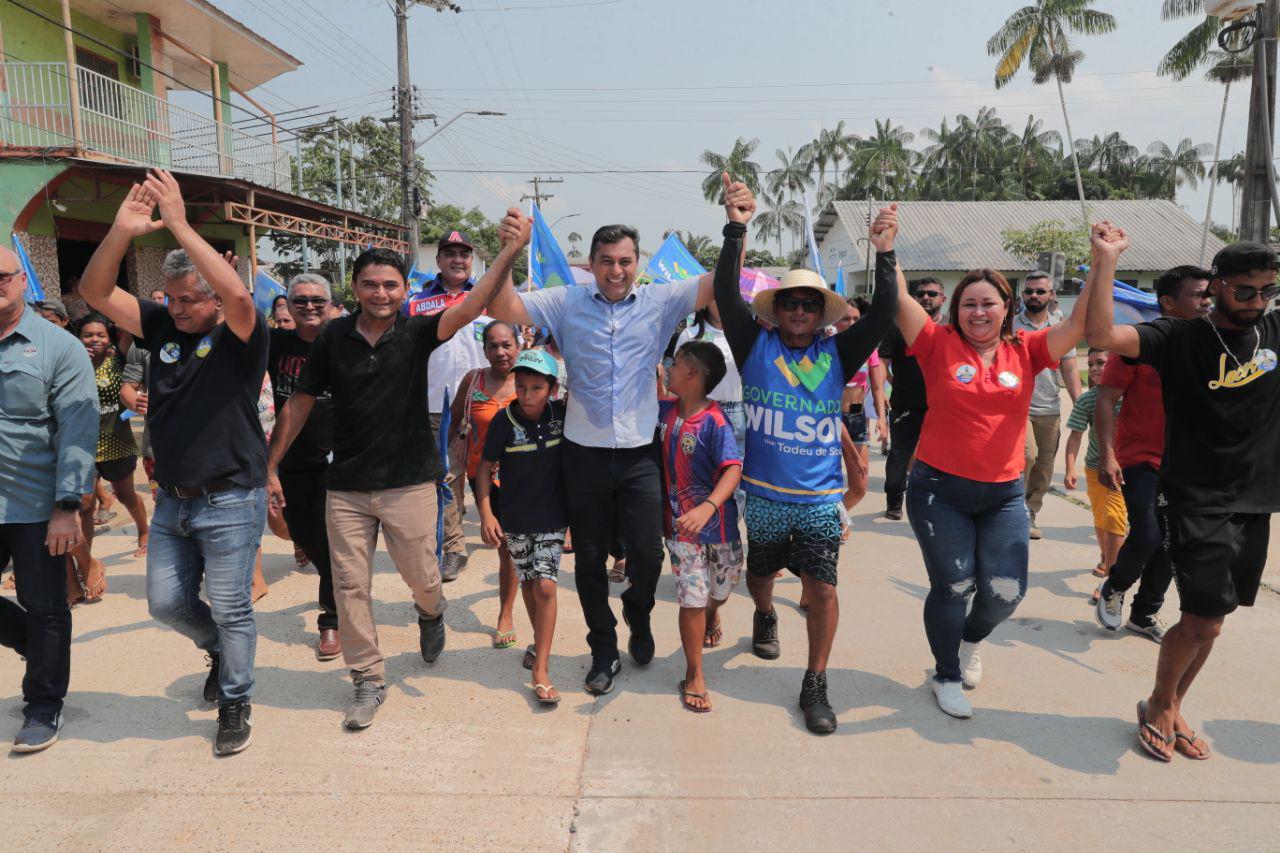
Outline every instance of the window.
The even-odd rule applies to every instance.
[[[119,90],[119,65],[116,61],[87,50],[78,46],[75,51],[77,66],[102,76],[81,75],[78,77],[81,108],[116,118],[122,118],[124,109],[121,94]],[[114,84],[102,79],[102,77],[118,82]]]

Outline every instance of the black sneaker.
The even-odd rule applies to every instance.
[[[628,649],[633,661],[639,666],[646,666],[652,661],[656,650],[655,641],[647,618],[640,624],[633,626],[630,619],[624,610],[623,617],[624,621],[630,630]]]
[[[889,520],[902,520],[903,516],[903,511],[901,507],[888,507],[885,512],[884,517]]]
[[[248,700],[236,700],[219,706],[218,727],[214,745],[214,754],[220,756],[231,755],[242,751],[250,745],[252,738],[252,715],[251,706]]]
[[[593,660],[592,667],[585,680],[585,687],[588,692],[598,696],[611,692],[614,686],[614,677],[621,671],[620,662],[617,656],[603,661]]]
[[[420,649],[423,660],[428,663],[433,663],[438,659],[445,646],[445,626],[442,614],[433,618],[419,616],[418,621],[420,632]]]
[[[758,657],[768,660],[777,659],[780,655],[780,644],[777,631],[777,617],[776,610],[772,609],[766,614],[755,609],[753,617],[752,651]]]
[[[446,552],[443,556],[440,569],[442,583],[449,583],[455,581],[465,568],[468,560],[466,553]]]
[[[827,697],[827,681],[825,672],[815,672],[806,670],[798,705],[804,713],[806,726],[810,732],[823,734],[834,732],[837,726],[837,719]]]
[[[53,714],[32,714],[25,717],[23,726],[12,742],[12,751],[19,753],[30,753],[44,750],[57,742],[62,722],[61,713]]]
[[[216,652],[209,652],[205,658],[210,668],[203,689],[203,698],[205,702],[212,704],[218,702],[220,695],[219,686],[220,664],[220,654]]]

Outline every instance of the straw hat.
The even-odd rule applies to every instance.
[[[825,302],[825,309],[819,325],[824,326],[833,324],[846,315],[849,307],[846,300],[831,290],[823,279],[816,272],[805,269],[789,270],[780,277],[778,287],[759,292],[752,300],[752,308],[758,317],[773,326],[778,326],[778,318],[775,309],[775,299],[788,290],[805,289],[819,291]]]

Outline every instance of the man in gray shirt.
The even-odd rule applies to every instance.
[[[1052,368],[1042,371],[1036,378],[1030,406],[1025,453],[1025,480],[1026,502],[1030,515],[1030,539],[1041,540],[1042,534],[1037,524],[1037,517],[1051,483],[1060,439],[1061,415],[1060,392],[1056,375],[1060,373],[1072,402],[1081,394],[1081,382],[1074,354],[1062,358],[1056,371]],[[1061,318],[1053,316],[1049,309],[1055,297],[1053,281],[1047,272],[1033,270],[1025,279],[1022,293],[1023,309],[1014,319],[1014,330],[1036,331],[1061,322]]]
[[[70,671],[71,616],[67,598],[66,557],[81,539],[79,513],[82,495],[92,492],[99,420],[98,397],[93,368],[80,341],[24,305],[26,278],[14,252],[0,246],[0,566],[12,561],[18,601],[0,598],[0,643],[27,659],[23,683],[24,723],[13,743],[14,752],[35,752],[57,742]]]

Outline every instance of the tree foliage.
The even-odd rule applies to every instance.
[[[1002,246],[1004,250],[1026,261],[1029,265],[1035,262],[1040,252],[1060,252],[1065,255],[1067,268],[1072,269],[1088,261],[1091,256],[1086,226],[1081,222],[1067,223],[1057,220],[1045,220],[1024,229],[1006,229],[1001,232]]]

